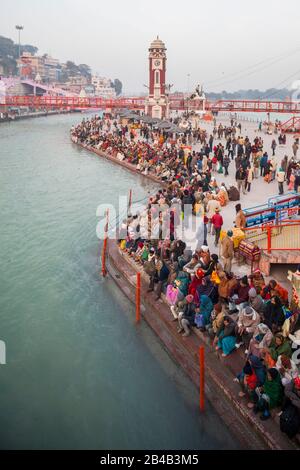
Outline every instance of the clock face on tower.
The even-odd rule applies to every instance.
[[[153,65],[154,63],[154,67],[157,67],[155,68],[160,67],[161,63],[161,61],[156,59],[155,61],[154,59]]]

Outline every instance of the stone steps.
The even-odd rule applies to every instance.
[[[205,385],[206,395],[218,413],[240,441],[243,448],[260,449],[293,449],[297,448],[296,442],[289,439],[281,433],[277,422],[273,419],[263,422],[247,408],[247,400],[238,396],[240,389],[239,384],[233,382],[233,378],[241,371],[245,361],[245,356],[241,347],[226,358],[222,358],[219,352],[215,351],[212,346],[212,340],[198,329],[193,329],[193,333],[187,339],[177,333],[177,323],[172,321],[172,316],[168,305],[162,300],[156,302],[154,293],[147,293],[148,277],[143,272],[141,278],[141,312],[144,319],[155,332],[175,361],[181,366],[197,387],[199,383],[199,346],[203,345],[205,349],[205,361],[206,380]],[[143,269],[135,264],[132,258],[120,251],[114,241],[109,241],[108,260],[108,270],[114,280],[132,302],[135,302],[135,294],[136,272]]]
[[[263,251],[260,259],[259,266],[263,274],[269,276],[270,272],[271,264],[300,264],[300,250],[271,250],[271,252]]]

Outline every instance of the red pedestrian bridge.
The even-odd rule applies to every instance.
[[[96,97],[62,96],[45,95],[9,95],[0,97],[0,107],[9,106],[20,107],[60,109],[83,109],[87,108],[102,109],[130,109],[143,110],[145,106],[145,97],[126,97],[111,99]],[[213,112],[240,112],[271,113],[294,114],[300,114],[300,101],[272,101],[250,100],[218,100],[216,101],[206,101],[205,110]],[[170,108],[173,110],[199,110],[202,103],[196,100],[174,98],[170,95]]]

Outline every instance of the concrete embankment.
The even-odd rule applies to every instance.
[[[20,115],[15,115],[12,117],[6,117],[2,119],[0,117],[0,124],[6,122],[11,123],[16,121],[34,118],[52,116],[52,115],[67,114],[75,112],[76,111],[65,110],[62,110],[58,111],[52,111],[28,113]]]
[[[247,408],[247,399],[238,397],[239,387],[232,379],[241,371],[246,360],[242,351],[236,351],[227,358],[222,358],[220,354],[213,349],[211,339],[195,328],[191,336],[185,338],[177,333],[177,323],[173,322],[169,307],[165,300],[155,301],[155,295],[147,292],[148,284],[148,276],[141,271],[141,307],[142,319],[152,328],[171,356],[186,373],[195,385],[199,387],[199,346],[205,346],[205,388],[206,396],[231,431],[244,449],[262,449],[289,450],[299,448],[296,441],[292,441],[279,431],[279,419],[274,411],[271,420],[263,422]],[[136,274],[141,268],[133,262],[131,258],[120,250],[115,240],[110,240],[108,244],[107,261],[107,268],[110,275],[106,282],[114,281],[128,298],[134,303],[135,297]],[[142,175],[134,166],[106,154],[94,148],[79,144],[83,148],[92,151],[98,155],[135,173],[161,184],[159,179],[153,175]]]
[[[125,161],[120,160],[100,150],[90,146],[88,146],[77,141],[76,145],[78,145],[83,148],[96,154],[101,157],[128,170],[134,173],[150,180],[159,184],[164,187],[164,186],[168,186],[161,179],[152,174],[144,174],[137,170],[135,165],[129,163]]]
[[[245,359],[237,352],[224,359],[213,349],[210,338],[195,329],[190,337],[185,338],[177,333],[177,323],[171,321],[172,317],[168,306],[165,301],[155,301],[155,296],[151,293],[147,293],[148,284],[147,275],[142,272],[141,291],[141,309],[142,319],[152,328],[171,356],[183,369],[195,385],[199,388],[199,366],[198,353],[200,345],[205,347],[205,390],[207,398],[244,449],[268,449],[281,450],[296,449],[297,445],[280,432],[278,419],[271,419],[264,423],[248,409],[246,400],[239,398],[238,394],[240,387],[232,381],[238,371],[242,369]],[[139,268],[129,257],[119,250],[118,246],[114,240],[108,242],[107,266],[110,276],[128,298],[135,304],[135,296],[136,274]]]

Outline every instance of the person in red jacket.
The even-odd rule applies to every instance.
[[[258,385],[258,379],[253,368],[252,368],[250,363],[247,361],[243,369],[242,373],[239,374],[235,380],[239,382],[242,389],[242,391],[238,393],[240,397],[245,397],[243,396],[248,395],[248,397],[252,399],[254,394],[255,389]]]
[[[215,230],[215,246],[217,246],[219,242],[220,234],[223,223],[223,219],[219,212],[221,210],[218,208],[215,209],[215,214],[212,216],[211,221],[212,224]]]

